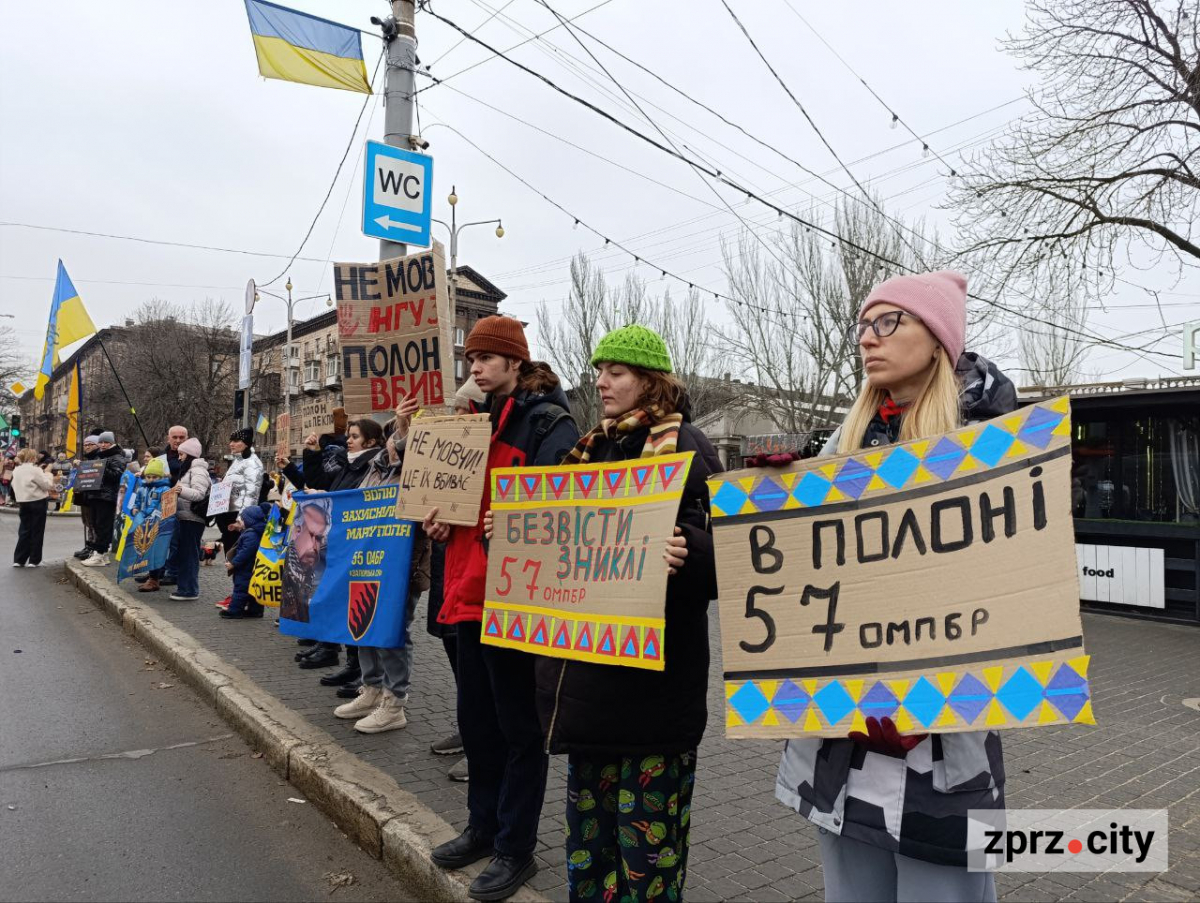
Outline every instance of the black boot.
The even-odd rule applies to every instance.
[[[357,679],[339,688],[336,693],[337,698],[344,699],[353,699],[357,697],[362,684],[361,679]]]
[[[522,885],[537,873],[537,865],[532,856],[514,857],[496,855],[469,887],[468,896],[474,900],[485,901],[503,900],[515,893]]]
[[[321,644],[315,647],[310,655],[303,658],[299,663],[300,669],[313,669],[329,667],[338,664],[340,660],[337,644]]]
[[[328,687],[341,686],[352,682],[361,679],[361,672],[360,668],[356,662],[348,661],[346,665],[338,671],[320,678],[320,685]]]
[[[305,647],[310,648],[316,645],[318,641],[311,639],[302,639],[297,639],[297,645],[301,647]]]
[[[440,867],[446,869],[456,869],[464,867],[494,854],[494,838],[484,837],[469,825],[458,837],[440,845],[433,850],[431,856],[433,862]]]
[[[85,548],[80,550],[73,553],[73,557],[80,560],[85,559],[92,554],[92,550],[86,546]]]

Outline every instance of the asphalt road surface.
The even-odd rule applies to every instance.
[[[64,581],[61,562],[82,544],[79,520],[52,517],[47,524],[47,568],[11,568],[18,518],[0,513],[0,805],[0,900],[402,900],[408,897],[383,866],[356,847],[338,828],[282,780],[192,692]]]

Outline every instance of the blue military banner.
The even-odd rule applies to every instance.
[[[403,647],[407,590],[416,524],[394,518],[398,486],[389,486],[324,493],[296,493],[292,526],[282,564],[280,603],[280,630],[284,634],[334,643],[390,648]]]
[[[177,496],[164,481],[164,486],[157,489],[142,486],[140,502],[141,506],[132,517],[125,516],[125,528],[121,539],[117,573],[117,583],[130,576],[137,577],[165,567],[170,550],[171,540],[175,528]]]

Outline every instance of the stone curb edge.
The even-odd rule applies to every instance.
[[[70,560],[64,565],[69,582],[184,680],[263,756],[264,760],[303,794],[373,858],[380,859],[420,900],[466,902],[469,882],[482,868],[482,863],[460,871],[445,871],[432,863],[431,848],[457,835],[457,831],[387,774],[345,750],[333,736],[314,725],[257,685],[252,678],[203,647],[196,639],[112,584],[105,576]],[[545,898],[526,887],[509,899],[522,903],[544,903]]]

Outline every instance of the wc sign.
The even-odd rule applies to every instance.
[[[428,247],[431,242],[432,182],[433,157],[373,141],[367,141],[365,152],[364,190],[362,231],[366,236],[406,243],[411,246]]]

